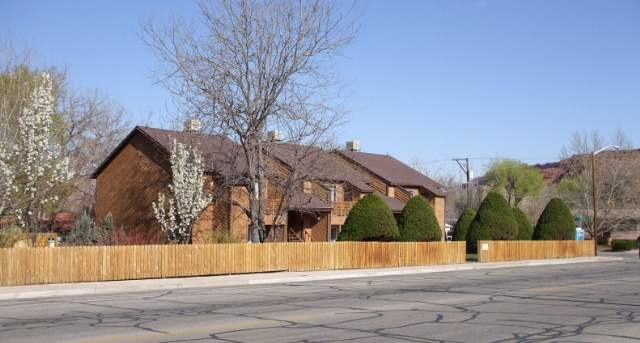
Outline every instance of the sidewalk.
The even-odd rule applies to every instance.
[[[304,272],[285,272],[211,276],[163,279],[153,279],[118,281],[74,283],[0,287],[0,300],[25,299],[66,296],[93,295],[148,291],[210,287],[238,286],[316,281],[387,276],[477,270],[516,267],[539,266],[623,260],[619,257],[601,256],[594,257],[563,259],[516,261],[512,262],[474,263],[396,268],[339,270]]]

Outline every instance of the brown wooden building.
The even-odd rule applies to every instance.
[[[328,241],[335,240],[353,204],[366,194],[376,193],[384,199],[394,213],[399,214],[411,197],[419,194],[425,196],[433,206],[444,236],[444,194],[439,184],[390,156],[348,150],[328,151],[310,147],[284,143],[275,143],[264,152],[267,157],[267,206],[265,222],[270,241]],[[157,200],[158,192],[165,191],[170,179],[169,153],[174,140],[197,147],[204,156],[208,190],[214,195],[214,201],[206,208],[193,226],[193,243],[205,242],[213,230],[230,233],[237,241],[248,241],[249,220],[245,210],[248,206],[248,192],[242,181],[246,168],[242,162],[240,147],[228,138],[196,132],[173,131],[136,126],[92,175],[96,180],[96,215],[98,219],[111,212],[116,227],[122,226],[133,240],[140,243],[164,243],[164,237],[154,217],[152,203]],[[287,179],[294,170],[301,176],[290,199],[282,203],[277,180]]]

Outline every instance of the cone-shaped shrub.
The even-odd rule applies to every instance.
[[[433,209],[428,200],[421,196],[416,196],[411,198],[409,202],[405,206],[399,220],[400,240],[409,242],[424,241],[441,241],[442,233]]]
[[[517,223],[518,223],[518,233],[517,240],[531,240],[533,233],[533,226],[524,212],[520,208],[517,207],[513,208],[513,213]]]
[[[453,235],[453,241],[465,241],[468,233],[469,228],[477,212],[473,209],[469,208],[463,211],[455,225]]]
[[[396,221],[390,209],[381,197],[374,194],[370,194],[359,200],[352,208],[348,215],[338,239],[340,241],[396,241],[399,237],[399,232]]]
[[[532,235],[534,240],[571,240],[575,239],[575,224],[574,219],[567,205],[560,198],[553,198],[547,205],[540,216],[537,224]]]
[[[495,192],[490,192],[483,201],[469,229],[467,237],[467,247],[472,252],[477,252],[477,240],[513,240],[517,238],[518,230],[518,225],[514,217],[512,209],[502,195]]]

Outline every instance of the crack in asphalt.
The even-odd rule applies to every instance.
[[[640,340],[640,294],[636,286],[640,281],[640,263],[636,260],[627,259],[620,261],[580,265],[506,269],[490,271],[469,271],[457,274],[422,274],[359,279],[206,289],[176,290],[105,297],[78,297],[29,301],[0,302],[0,336],[2,341],[79,340],[90,342],[128,341],[181,342],[191,341],[248,342],[257,340],[287,342],[392,341],[417,342],[461,342],[471,340],[497,342],[584,341]]]

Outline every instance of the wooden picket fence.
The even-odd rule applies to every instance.
[[[413,266],[425,265],[465,263],[466,242],[339,242],[335,243],[280,243],[246,244],[166,245],[62,247],[20,248],[0,249],[0,285],[18,285],[159,278],[283,271],[302,271]]]
[[[565,240],[561,241],[478,241],[478,262],[496,262],[520,260],[566,258],[594,256],[594,252],[593,241],[584,241]]]

